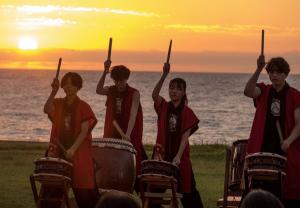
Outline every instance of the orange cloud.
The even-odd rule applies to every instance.
[[[49,27],[58,26],[56,27],[61,26],[69,24],[70,25],[74,25],[78,23],[76,21],[66,20],[59,18],[54,18],[56,19],[41,17],[39,18],[24,18],[20,20],[17,20],[17,25],[23,27],[27,29],[31,27],[36,27],[47,26]]]
[[[264,25],[264,28],[260,25],[230,25],[208,24],[199,24],[195,25],[185,24],[172,24],[164,26],[164,28],[169,29],[188,31],[194,32],[197,33],[228,33],[233,34],[250,33],[255,34],[262,29],[263,29],[267,30],[269,34],[291,35],[291,32],[294,36],[295,35],[300,33],[300,28],[298,27],[279,27]]]
[[[48,5],[43,6],[37,5],[24,5],[20,6],[8,5],[4,5],[0,7],[4,10],[11,10],[26,14],[45,14],[49,13],[66,12],[82,12],[89,13],[87,12],[104,13],[108,13],[120,15],[130,15],[134,16],[153,17],[159,17],[159,15],[152,12],[145,12],[130,10],[126,10],[110,8],[87,7],[74,7],[68,6]]]

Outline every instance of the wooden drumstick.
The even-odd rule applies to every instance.
[[[163,159],[160,153],[158,153],[158,159],[159,161],[163,161]]]
[[[166,63],[169,63],[171,53],[172,45],[172,40],[170,40],[168,52]]]
[[[109,39],[109,44],[108,53],[107,60],[111,60],[111,56],[112,46],[112,38]]]
[[[241,190],[245,190],[246,186],[246,175],[245,175],[247,171],[247,165],[248,167],[247,162],[245,159],[244,162],[243,168],[241,181],[240,186]]]
[[[63,151],[63,154],[66,155],[67,150],[65,148],[62,143],[58,140],[57,139],[57,144],[59,148]]]
[[[261,37],[261,56],[265,55],[264,54],[264,30],[262,30]]]
[[[59,58],[58,67],[57,68],[56,75],[56,79],[58,79],[60,71],[61,66],[62,58]]]
[[[116,120],[112,120],[114,121],[112,122],[114,126],[120,135],[121,135],[122,139],[126,138],[126,135],[125,134],[119,125]]]
[[[279,120],[276,121],[276,126],[277,130],[280,140],[280,144],[282,144],[284,140],[283,137],[283,135],[281,129]]]

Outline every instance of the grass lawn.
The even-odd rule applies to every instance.
[[[45,150],[47,146],[47,143],[25,142],[14,142],[0,141],[0,167],[1,165],[0,174],[0,208],[10,208],[14,207],[23,208],[31,208],[35,207],[29,179],[29,175],[33,172],[34,168],[33,161],[43,156]],[[191,156],[197,187],[201,195],[205,207],[208,208],[216,207],[216,200],[222,196],[224,176],[225,154],[225,145],[197,145],[191,147]],[[149,156],[153,147],[147,145],[146,149]]]

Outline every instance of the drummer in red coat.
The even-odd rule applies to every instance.
[[[136,157],[136,175],[139,175],[141,172],[141,161],[147,157],[143,147],[142,141],[143,127],[143,114],[141,105],[140,100],[140,94],[138,90],[129,86],[127,82],[130,75],[130,71],[127,67],[123,65],[119,65],[112,67],[111,72],[111,77],[115,83],[113,86],[105,87],[104,88],[104,84],[106,76],[109,72],[111,61],[107,60],[104,64],[104,71],[100,79],[96,90],[97,94],[103,95],[107,95],[106,108],[106,112],[104,128],[104,138],[122,138],[118,131],[114,128],[113,123],[115,119],[125,134],[126,135],[126,139],[132,143],[137,152]],[[138,191],[138,187],[136,182],[135,186],[135,190]]]
[[[80,208],[90,208],[94,207],[98,199],[98,194],[94,181],[94,173],[91,150],[91,141],[92,139],[91,132],[98,121],[89,105],[78,97],[77,93],[82,87],[82,79],[79,74],[71,72],[67,72],[62,79],[61,85],[66,95],[64,98],[55,98],[56,95],[59,89],[59,80],[55,78],[52,84],[52,91],[47,101],[44,106],[44,111],[49,117],[52,123],[50,143],[48,151],[48,156],[63,158],[73,163],[73,169],[72,186],[76,201]]]
[[[176,78],[170,81],[169,88],[169,95],[171,100],[168,103],[164,98],[159,95],[162,85],[170,70],[170,64],[165,63],[163,69],[163,74],[153,90],[152,96],[156,112],[158,116],[158,129],[156,145],[162,149],[158,152],[154,149],[154,159],[157,159],[159,154],[161,155],[163,160],[171,162],[175,165],[179,166],[180,175],[179,180],[179,191],[183,194],[183,198],[181,200],[183,207],[188,208],[199,208],[203,207],[201,198],[196,186],[190,158],[190,148],[188,139],[198,128],[199,120],[191,109],[187,106],[186,83],[182,78]]]
[[[285,81],[290,71],[289,64],[281,57],[271,59],[266,66],[266,70],[268,74],[271,84],[257,83],[259,75],[265,66],[265,59],[262,54],[257,61],[257,69],[247,83],[244,92],[246,96],[253,98],[256,109],[248,145],[247,153],[264,152],[269,152],[279,154],[287,157],[287,162],[285,170],[286,174],[283,186],[282,195],[286,207],[300,207],[300,137],[300,92],[291,86]],[[276,125],[278,122],[282,131],[283,141],[281,141]],[[270,191],[274,191],[273,187]]]

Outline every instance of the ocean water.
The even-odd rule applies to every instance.
[[[243,95],[244,86],[251,75],[247,74],[196,73],[170,73],[161,91],[162,96],[168,99],[168,86],[169,80],[175,77],[179,77],[184,78],[187,82],[187,94],[189,102],[189,106],[199,118],[200,122],[198,131],[190,137],[190,144],[230,143],[235,140],[248,138],[255,110],[252,100]],[[0,70],[0,140],[29,141],[41,141],[45,142],[49,141],[51,123],[43,112],[43,106],[47,99],[50,93],[52,80],[55,75],[55,71],[15,70]],[[156,123],[157,117],[153,108],[153,104],[151,96],[152,90],[160,77],[160,72],[133,72],[128,82],[132,86],[138,89],[141,94],[141,102],[144,114],[144,130],[143,139],[144,143],[151,144],[155,142],[156,136]],[[83,87],[79,93],[79,97],[89,103],[96,115],[98,122],[92,133],[94,137],[102,137],[103,131],[105,112],[105,103],[106,97],[97,95],[95,91],[98,80],[101,76],[101,72],[93,71],[79,71],[83,79]],[[299,75],[289,75],[288,82],[297,89],[300,89]],[[268,82],[268,77],[264,74],[260,76],[260,81]],[[112,85],[111,78],[107,76],[106,85]],[[56,97],[63,97],[65,93],[61,90]],[[61,78],[66,71],[62,71],[60,76]]]

